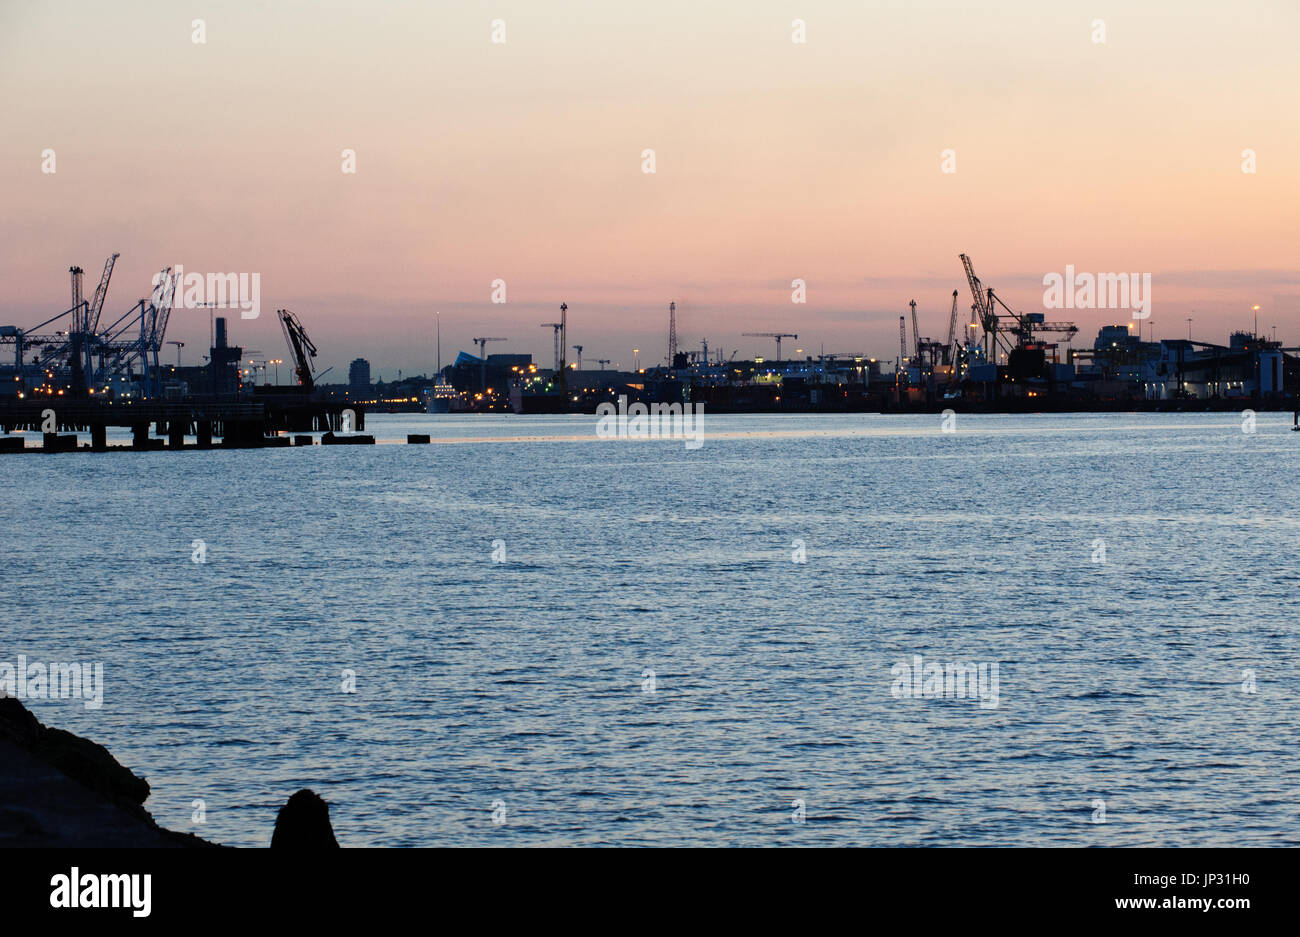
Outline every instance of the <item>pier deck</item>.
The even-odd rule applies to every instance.
[[[162,448],[163,440],[150,440],[149,431],[153,426],[158,437],[166,437],[166,448],[183,449],[185,436],[197,436],[199,447],[251,448],[284,444],[280,433],[340,432],[364,430],[364,409],[355,403],[324,401],[309,396],[276,395],[265,397],[190,397],[174,400],[101,400],[54,397],[0,399],[0,452],[41,450],[13,444],[19,437],[4,438],[18,430],[44,433],[46,450],[67,451],[76,448],[76,436],[59,436],[63,433],[90,432],[92,451],[107,450],[106,428],[123,427],[133,431],[132,449],[147,450]]]

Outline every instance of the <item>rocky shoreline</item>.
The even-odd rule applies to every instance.
[[[119,763],[102,745],[66,731],[44,725],[16,698],[0,696],[0,848],[226,848],[192,834],[163,829],[143,806],[150,793],[150,784]],[[326,802],[311,790],[300,790],[279,810],[271,845],[276,848],[337,848]]]

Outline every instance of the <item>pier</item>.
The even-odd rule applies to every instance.
[[[364,409],[352,403],[328,402],[306,395],[281,394],[249,397],[190,397],[178,400],[95,400],[60,397],[0,400],[0,452],[40,451],[57,452],[78,450],[76,432],[90,433],[90,445],[80,451],[233,448],[300,445],[312,440],[310,433],[354,432],[364,429]],[[108,427],[127,428],[133,433],[130,446],[108,446]],[[26,447],[23,437],[10,435],[16,431],[43,433],[43,447]],[[186,436],[196,437],[197,445],[185,446]]]

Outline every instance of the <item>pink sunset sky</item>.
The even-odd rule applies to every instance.
[[[817,0],[430,3],[425,2],[5,2],[0,5],[0,186],[4,216],[0,323],[28,327],[68,307],[68,266],[84,266],[91,291],[108,254],[121,251],[104,315],[126,311],[160,267],[261,274],[261,318],[232,322],[232,341],[287,358],[273,310],[294,309],[341,381],[352,357],[368,357],[377,376],[433,372],[433,313],[442,313],[444,364],[478,335],[508,337],[489,351],[529,352],[549,364],[552,333],[539,327],[569,303],[569,342],[584,344],[584,360],[655,363],[665,355],[668,301],[677,301],[680,345],[771,355],[773,343],[741,332],[797,332],[784,349],[897,355],[899,315],[916,299],[924,334],[945,338],[952,289],[960,289],[963,320],[971,303],[957,255],[970,253],[982,278],[1016,309],[1042,309],[1044,274],[1065,271],[1151,273],[1154,336],[1187,337],[1224,342],[1260,306],[1259,329],[1300,345],[1300,5],[1293,0],[1059,0],[840,2]],[[209,340],[206,310],[176,310],[167,338],[185,341],[184,363],[197,363]],[[1076,321],[1087,346],[1101,324],[1130,321],[1124,311],[1063,310],[1048,317]],[[790,302],[794,278],[807,282],[807,303]],[[506,280],[508,303],[489,301],[496,278]],[[343,149],[356,151],[356,174],[342,173]],[[642,172],[644,149],[655,150],[656,173]],[[43,150],[55,150],[56,172],[42,172]],[[207,42],[193,43],[193,19],[203,19]],[[793,20],[805,22],[806,42],[792,42]],[[505,21],[505,43],[491,41],[495,19]],[[1254,150],[1257,173],[1241,171],[1246,150]],[[940,171],[949,148],[957,171]]]

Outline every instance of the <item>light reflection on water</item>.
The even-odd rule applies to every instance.
[[[267,844],[276,808],[302,785],[325,795],[343,844],[899,844],[1256,845],[1300,842],[1296,807],[1296,450],[1287,415],[1263,413],[1252,437],[1231,414],[959,417],[957,434],[940,434],[938,417],[707,415],[704,448],[687,451],[680,441],[597,441],[592,417],[368,415],[366,431],[388,440],[419,432],[468,441],[450,445],[15,457],[4,461],[6,604],[0,659],[103,660],[107,685],[104,708],[33,700],[41,720],[95,738],[154,785],[148,807],[164,826],[188,830],[193,798],[207,801],[206,838],[237,845]],[[1000,702],[894,699],[889,667],[916,654],[931,660],[1000,662]],[[357,672],[357,694],[339,692],[343,668]],[[1091,823],[1094,798],[1107,800],[1107,824]],[[1258,673],[1258,694],[1240,692],[1245,669]],[[192,540],[207,543],[207,564],[190,562]],[[791,823],[792,800],[806,801],[807,823]],[[490,804],[506,801],[507,823],[492,824]],[[1091,562],[1094,540],[1105,539],[1107,563]],[[642,693],[644,670],[655,670],[656,693]],[[807,563],[791,562],[794,540],[804,541]],[[491,562],[495,539],[505,541],[506,563]]]

